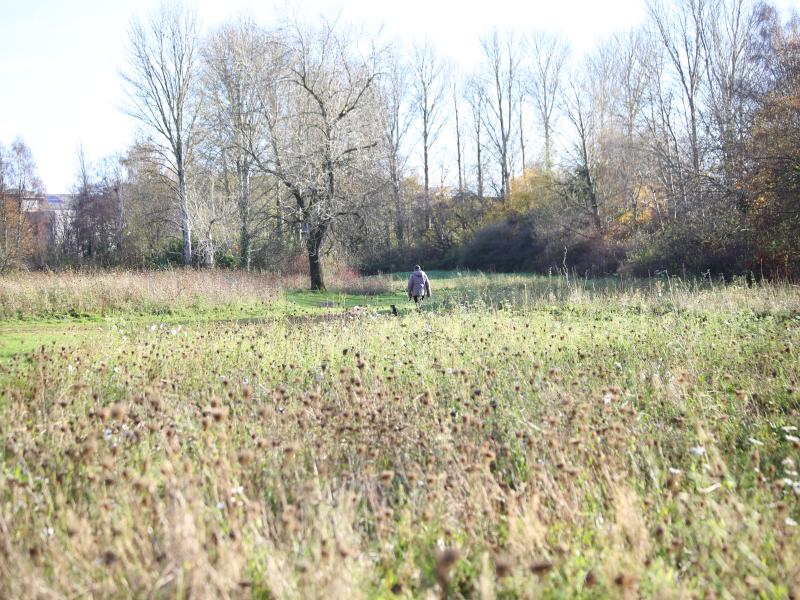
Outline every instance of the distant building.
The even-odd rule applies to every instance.
[[[26,214],[32,236],[32,252],[35,263],[45,260],[48,251],[64,240],[67,234],[70,222],[74,214],[74,207],[77,196],[70,194],[48,194],[32,196],[23,199],[22,210]]]

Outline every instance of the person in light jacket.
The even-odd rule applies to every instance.
[[[414,270],[410,276],[408,281],[407,290],[409,300],[414,299],[415,305],[419,307],[423,299],[431,296],[431,289],[428,277],[418,264],[416,265]]]

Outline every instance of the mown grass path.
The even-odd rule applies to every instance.
[[[162,312],[150,314],[130,311],[112,311],[108,314],[86,313],[79,315],[62,314],[45,318],[8,319],[0,320],[0,363],[18,354],[28,353],[44,344],[70,345],[86,337],[111,328],[139,327],[154,324],[158,326],[171,326],[205,322],[259,322],[287,318],[295,320],[323,316],[346,316],[349,310],[358,307],[366,307],[372,312],[390,315],[390,304],[397,304],[401,312],[411,309],[402,303],[408,299],[400,292],[367,296],[341,293],[288,292],[281,295],[280,299],[268,305],[253,305],[206,307],[197,311],[179,310],[169,313]]]

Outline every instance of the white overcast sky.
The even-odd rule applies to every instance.
[[[118,70],[125,64],[128,25],[134,16],[145,16],[159,4],[159,0],[0,0],[0,143],[7,146],[19,135],[31,148],[48,193],[69,192],[75,178],[77,145],[82,142],[88,158],[93,161],[122,150],[132,141],[137,123],[119,111],[124,101]],[[587,51],[600,39],[613,31],[632,27],[643,21],[643,0],[343,0],[339,1],[307,0],[301,3],[303,15],[341,10],[343,19],[383,27],[386,34],[406,42],[429,37],[444,55],[451,57],[468,70],[479,58],[479,38],[494,27],[521,31],[541,29],[561,32],[567,36],[577,54]],[[281,7],[299,5],[285,0],[196,0],[187,2],[196,9],[204,29],[246,11],[260,22],[268,25]],[[787,8],[800,0],[781,0],[777,3]]]

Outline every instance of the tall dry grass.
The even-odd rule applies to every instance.
[[[800,323],[780,306],[758,315],[747,306],[735,311],[632,311],[610,301],[564,305],[559,313],[540,305],[527,310],[457,309],[396,319],[375,316],[341,321],[214,324],[106,332],[78,348],[49,346],[3,367],[0,429],[0,588],[12,597],[500,598],[579,597],[787,597],[800,591],[800,474],[800,404],[798,400]]]
[[[280,274],[219,270],[188,270],[177,269],[160,271],[80,272],[69,271],[54,273],[19,273],[0,276],[0,319],[61,316],[101,315],[119,311],[152,314],[168,314],[179,311],[251,304],[268,304],[279,298],[282,292],[306,289],[308,285],[307,276],[301,274]],[[331,291],[353,294],[369,294],[384,293],[390,289],[388,280],[380,278],[363,279],[351,271],[334,269],[329,276]]]
[[[270,275],[232,271],[210,270],[203,271],[184,270],[134,272],[127,271],[91,273],[87,272],[27,273],[7,275],[0,278],[0,318],[70,314],[103,313],[114,311],[128,311],[161,312],[201,305],[217,305],[242,302],[271,302],[283,286],[297,282],[277,279]]]

